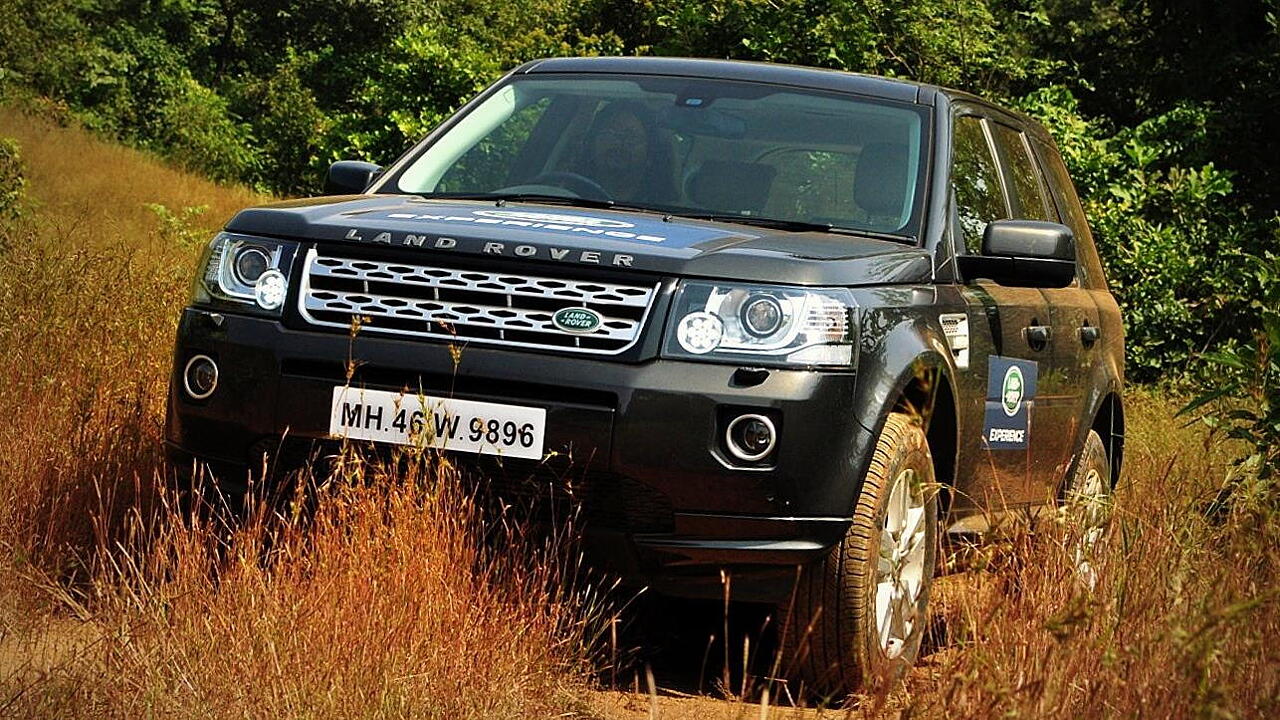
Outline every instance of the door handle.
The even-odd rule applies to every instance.
[[[1090,346],[1097,342],[1101,336],[1101,331],[1099,327],[1090,325],[1086,323],[1079,331],[1081,341],[1084,346]]]
[[[1029,345],[1034,349],[1041,349],[1048,343],[1051,338],[1052,332],[1051,326],[1043,325],[1030,325],[1024,329],[1026,339]]]

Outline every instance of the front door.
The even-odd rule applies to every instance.
[[[1046,404],[1040,402],[1043,379],[1051,363],[1053,349],[1050,308],[1039,288],[1002,285],[983,278],[969,278],[961,291],[968,304],[970,337],[969,408],[969,427],[982,430],[980,439],[966,438],[957,477],[966,479],[965,486],[982,495],[967,500],[995,516],[1004,511],[1044,501],[1043,489],[1054,471],[1049,456],[1041,451],[1052,430]],[[955,119],[952,155],[952,234],[956,253],[981,253],[983,232],[988,222],[1013,216],[1006,182],[994,152],[989,122],[976,114],[962,114]]]

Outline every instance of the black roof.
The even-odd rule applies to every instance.
[[[663,57],[567,57],[532,61],[517,69],[516,73],[608,73],[683,76],[761,82],[878,97],[911,102],[922,102],[926,93],[947,92],[940,88],[915,82],[849,72],[781,64],[740,61]]]

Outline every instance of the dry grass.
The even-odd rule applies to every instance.
[[[139,153],[98,142],[80,132],[0,110],[0,133],[20,141],[34,205],[26,221],[8,229],[0,264],[0,474],[0,715],[103,717],[387,716],[510,717],[546,715],[575,704],[592,620],[600,615],[587,586],[564,577],[570,547],[551,538],[535,542],[512,531],[497,537],[443,463],[424,457],[386,474],[378,464],[346,464],[294,514],[278,507],[229,526],[220,515],[195,512],[165,490],[160,429],[175,320],[186,296],[199,238],[254,197],[171,171]],[[175,211],[208,204],[207,227],[190,233],[161,221],[147,205],[159,203]]]
[[[174,327],[198,248],[180,224],[166,226],[146,204],[211,207],[197,218],[197,238],[256,197],[172,171],[142,155],[0,108],[0,134],[17,138],[24,153],[34,208],[9,235],[0,259],[0,597],[0,716],[354,716],[517,717],[569,714],[689,717],[760,717],[760,708],[703,701],[602,701],[589,695],[589,653],[603,605],[582,587],[564,581],[567,545],[532,543],[517,533],[494,539],[469,499],[436,462],[389,474],[366,467],[358,482],[332,482],[297,515],[261,513],[229,530],[212,516],[184,514],[161,490],[160,425]],[[1280,709],[1279,521],[1264,504],[1242,502],[1226,516],[1206,518],[1204,504],[1226,476],[1229,451],[1202,431],[1170,421],[1172,402],[1135,393],[1129,409],[1128,461],[1099,585],[1090,593],[1075,582],[1064,550],[1067,530],[1049,521],[988,552],[988,566],[938,583],[937,648],[884,697],[859,697],[835,716],[904,712],[921,717],[1263,717]]]
[[[68,604],[89,621],[77,631],[91,636],[78,657],[68,657],[44,673],[15,673],[32,686],[12,707],[22,716],[58,716],[73,708],[80,717],[366,717],[511,718],[552,715],[577,704],[591,627],[579,619],[598,616],[590,598],[561,581],[565,544],[532,544],[516,533],[494,537],[480,509],[433,457],[398,465],[394,474],[368,464],[311,495],[307,511],[260,511],[228,528],[215,515],[187,514],[163,506],[112,553],[100,556],[89,597]]]
[[[1100,559],[1098,584],[1091,592],[1076,580],[1068,551],[1069,530],[1048,522],[995,557],[992,568],[947,579],[939,610],[945,625],[945,644],[906,684],[900,700],[920,714],[956,717],[1265,717],[1280,709],[1280,651],[1273,639],[1280,636],[1280,519],[1263,504],[1242,503],[1228,516],[1210,520],[1203,512],[1228,471],[1229,451],[1197,427],[1180,427],[1170,416],[1175,403],[1134,392],[1130,398],[1126,469],[1118,494],[1109,543]]]

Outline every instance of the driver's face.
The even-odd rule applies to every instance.
[[[642,122],[632,114],[625,113],[614,117],[596,133],[592,141],[591,152],[594,165],[599,168],[624,172],[639,170],[645,166],[649,150],[646,132]]]

